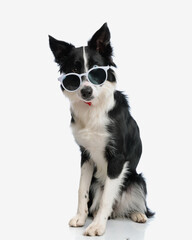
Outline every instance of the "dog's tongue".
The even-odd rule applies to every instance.
[[[84,102],[90,106],[93,104],[90,102]]]

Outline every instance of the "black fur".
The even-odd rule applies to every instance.
[[[112,142],[109,141],[108,145],[106,148],[106,156],[109,163],[114,161],[118,162],[120,158],[120,162],[116,165],[120,167],[119,172],[120,174],[122,167],[127,160],[129,163],[129,167],[130,171],[135,171],[139,161],[142,151],[142,145],[140,137],[139,129],[135,121],[130,114],[128,102],[125,96],[120,91],[115,91],[114,95],[115,101],[115,105],[113,109],[108,113],[109,117],[112,120],[110,125],[108,126],[108,130],[112,136]],[[113,161],[110,159],[114,159]]]
[[[60,73],[67,73],[74,72],[81,73],[85,72],[83,59],[82,56],[82,47],[77,48],[73,45],[56,39],[49,35],[49,45],[55,57],[55,61],[58,65],[60,69]],[[93,36],[88,42],[88,46],[85,48],[89,56],[90,56],[88,65],[91,69],[94,65],[103,66],[116,66],[112,59],[112,48],[110,42],[110,33],[106,23],[93,35]],[[108,81],[112,82],[116,81],[113,70],[109,68],[108,73]],[[60,88],[64,91],[63,87]]]
[[[88,149],[87,151],[84,147],[80,146],[81,156],[81,166],[85,163],[83,162],[89,161],[90,157],[90,152],[89,154]]]
[[[124,177],[122,186],[120,188],[119,198],[125,193],[131,191],[134,187],[138,192],[138,196],[144,204],[146,208],[145,216],[150,217],[155,215],[148,209],[145,198],[147,194],[147,189],[145,180],[142,175],[137,173],[136,169],[142,153],[142,143],[140,138],[140,134],[138,126],[136,122],[130,114],[128,101],[126,96],[121,91],[114,91],[114,101],[115,103],[112,109],[108,112],[106,112],[106,116],[111,120],[109,124],[105,126],[110,136],[105,147],[104,157],[107,162],[107,174],[110,179],[115,179],[120,175],[126,162],[128,162],[127,171]],[[62,41],[57,40],[49,35],[50,47],[55,57],[55,62],[58,63],[61,73],[69,73],[73,72],[80,73],[85,73],[83,55],[83,47],[77,48],[73,45]],[[92,68],[94,65],[103,66],[116,66],[112,59],[113,51],[110,41],[110,33],[106,23],[93,35],[93,36],[88,42],[88,46],[84,47],[88,57],[88,69]],[[88,206],[90,207],[94,198],[95,192],[95,187],[99,188],[103,191],[104,186],[102,182],[94,176],[97,172],[97,167],[95,163],[95,166],[90,189]],[[84,146],[80,146],[81,154],[81,166],[91,159],[91,154]],[[110,68],[108,71],[108,81],[112,83],[116,82],[114,71]],[[76,124],[76,120],[75,113],[72,113],[71,121],[72,125]],[[129,216],[130,211],[124,213],[125,218]],[[136,209],[132,209],[133,212],[138,210]],[[61,87],[63,92],[65,90]]]

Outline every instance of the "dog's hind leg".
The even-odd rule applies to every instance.
[[[147,192],[146,185],[145,181],[141,174],[133,173],[129,173],[126,178],[124,182],[124,188],[122,192],[121,196],[118,200],[114,209],[114,212],[111,214],[117,217],[129,217],[135,222],[141,223],[145,223],[146,222],[148,217],[152,217],[154,214],[148,208],[146,202],[146,196]]]

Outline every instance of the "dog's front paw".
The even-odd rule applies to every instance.
[[[87,228],[84,233],[85,236],[100,236],[104,234],[106,228],[106,224],[103,224],[96,222],[93,221]]]
[[[80,227],[84,226],[86,220],[86,216],[85,216],[78,214],[76,216],[72,218],[69,222],[69,226],[72,227]]]

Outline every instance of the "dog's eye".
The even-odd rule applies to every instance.
[[[74,68],[73,67],[72,72],[77,73],[78,71],[78,69],[77,68]]]

